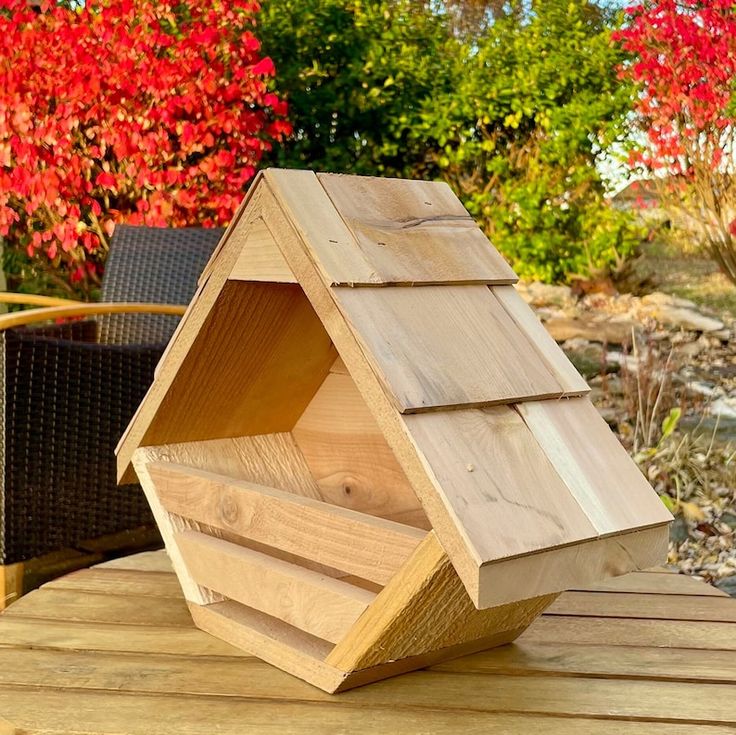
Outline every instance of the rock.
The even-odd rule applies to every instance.
[[[539,282],[517,283],[517,290],[528,303],[535,307],[541,307],[550,306],[564,309],[573,307],[575,303],[575,299],[572,294],[570,287],[562,285],[552,285]]]
[[[711,415],[733,420],[736,419],[736,397],[730,397],[722,397],[717,399],[710,404],[708,411]]]
[[[723,578],[716,582],[715,586],[719,589],[732,597],[736,597],[736,574]]]
[[[683,517],[679,515],[675,517],[674,521],[670,527],[670,540],[678,546],[687,540],[689,536],[689,530],[687,522]]]
[[[579,317],[554,317],[545,322],[545,326],[550,333],[557,342],[564,342],[578,338],[592,342],[622,345],[631,343],[632,329],[639,329],[635,321],[614,321],[607,319],[596,320],[584,314]]]
[[[709,341],[702,336],[694,341],[686,343],[677,349],[677,353],[688,358],[694,358],[701,354],[702,352],[710,347]]]
[[[693,309],[663,304],[657,304],[651,309],[647,309],[646,313],[661,322],[670,325],[686,330],[702,332],[710,332],[719,331],[724,328],[724,323],[717,319],[705,315]]]
[[[730,329],[726,328],[725,329],[717,330],[710,332],[710,336],[717,338],[721,343],[728,343],[732,337],[732,333]]]
[[[698,309],[695,303],[689,300],[661,292],[654,292],[646,295],[641,298],[641,303],[647,305],[656,305],[680,307],[690,309]]]
[[[567,340],[562,346],[565,353],[578,371],[587,379],[608,371],[604,351],[601,344],[595,343],[579,338]]]

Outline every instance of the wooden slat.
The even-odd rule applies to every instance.
[[[258,542],[383,585],[398,571],[425,535],[420,530],[271,488],[179,465],[154,463],[148,469],[160,501],[168,511],[218,529],[226,530]]]
[[[292,434],[307,463],[325,501],[370,514],[425,528],[430,527],[414,491],[386,441],[377,423],[350,376],[331,372],[326,379],[295,426]]]
[[[403,569],[381,592],[374,603],[326,659],[327,663],[344,670],[365,669],[382,663],[426,654],[491,636],[496,636],[496,645],[514,640],[555,598],[554,594],[518,602],[488,610],[477,611],[434,533],[430,532]]]
[[[729,597],[694,597],[687,595],[664,595],[635,593],[579,592],[568,592],[548,610],[548,614],[606,617],[693,621],[728,622],[736,623],[736,605]]]
[[[562,387],[564,396],[587,394],[591,390],[585,381],[544,327],[532,310],[521,297],[513,286],[496,286],[490,289],[516,324],[532,343]]]
[[[683,648],[736,651],[736,624],[732,623],[694,621],[603,618],[552,615],[541,617],[532,624],[525,634],[524,642],[553,642],[572,645],[600,644],[603,640],[613,645]]]
[[[402,413],[408,413],[444,407],[487,405],[539,398],[562,396],[563,389],[533,346],[486,286],[428,286],[423,288],[335,289],[334,294],[339,306],[364,348],[365,354]]]
[[[666,680],[690,682],[733,684],[736,680],[736,655],[729,651],[623,646],[596,644],[581,645],[531,642],[524,635],[511,646],[506,646],[435,665],[435,669],[449,672],[521,675],[547,674],[607,678]]]
[[[572,717],[593,717],[612,720],[642,720],[688,724],[735,725],[736,721],[736,686],[719,684],[700,686],[682,682],[603,679],[570,677],[488,675],[468,673],[460,676],[438,671],[427,671],[397,678],[389,684],[373,688],[369,697],[365,692],[344,693],[331,707],[359,706],[367,719],[373,708],[432,709],[458,713],[539,714]],[[50,688],[93,689],[114,692],[138,692],[142,704],[146,694],[179,694],[181,701],[206,699],[216,682],[221,698],[233,703],[241,699],[269,700],[274,704],[287,701],[328,702],[324,694],[266,665],[232,660],[199,663],[200,671],[182,670],[179,662],[162,659],[148,661],[147,676],[141,676],[141,657],[116,660],[104,654],[97,660],[90,654],[78,656],[81,674],[71,664],[72,657],[65,653],[29,651],[18,657],[18,668],[4,666],[0,675],[6,686],[21,685]]]
[[[328,174],[318,174],[317,179],[355,239],[347,245],[359,251],[335,263],[331,257],[335,248],[341,246],[318,239],[311,245],[317,258],[328,257],[330,264],[329,274],[334,284],[347,283],[356,285],[438,283],[513,283],[518,279],[502,256],[492,246],[446,183]],[[295,195],[288,178],[279,179],[279,191],[284,195]],[[266,178],[277,177],[279,172],[269,172]],[[357,273],[353,271],[354,262],[360,266]],[[326,217],[327,213],[321,212],[312,216]]]
[[[0,688],[0,708],[24,732],[65,735],[81,721],[86,733],[106,733],[112,731],[129,735],[150,735],[153,722],[158,735],[197,735],[211,731],[215,722],[219,735],[243,735],[244,722],[254,732],[264,735],[311,735],[328,732],[340,733],[354,732],[357,726],[365,732],[400,732],[406,735],[457,735],[527,735],[531,732],[542,732],[546,735],[696,735],[733,735],[731,726],[709,726],[695,729],[691,724],[662,723],[584,718],[550,717],[542,715],[485,713],[476,711],[440,710],[435,708],[367,707],[365,703],[335,704],[335,700],[316,702],[256,700],[247,698],[168,695],[142,695],[135,693],[66,689],[58,690],[6,685]],[[45,705],[39,709],[39,696]]]
[[[88,568],[68,574],[46,583],[45,589],[65,590],[92,593],[127,595],[133,597],[142,596],[147,597],[180,598],[182,593],[178,579],[172,572],[152,571],[142,574],[138,571],[129,569],[120,569],[113,567],[108,569]]]
[[[61,620],[94,623],[103,623],[133,625],[161,625],[181,627],[188,627],[191,623],[187,608],[181,597],[171,598],[138,597],[121,594],[93,594],[72,590],[49,588],[43,588],[31,592],[21,598],[3,613],[10,617],[37,618],[51,620]]]
[[[295,278],[278,247],[266,224],[261,218],[251,223],[244,224],[233,232],[232,238],[238,240],[241,249],[236,261],[229,275],[230,280],[257,281],[279,283],[297,283]]]
[[[482,565],[479,570],[478,589],[478,606],[489,606],[517,599],[523,585],[524,595],[535,595],[567,589],[577,585],[591,584],[608,576],[617,576],[664,560],[667,554],[669,537],[667,525],[650,528],[555,548],[535,554],[521,556]]]
[[[144,552],[109,560],[96,565],[97,567],[113,569],[130,570],[134,570],[140,572],[169,572],[173,573],[173,567],[166,551],[162,549],[163,550]]]
[[[553,466],[601,535],[615,533],[625,528],[642,527],[670,522],[673,518],[588,398],[571,398],[558,401],[549,401],[519,404],[518,410]]]
[[[230,599],[279,619],[316,637],[335,642],[343,636],[375,597],[371,592],[234,544],[193,531],[184,531],[174,537],[183,556],[189,572],[199,585],[215,591]]]
[[[194,627],[193,622],[188,626],[176,626],[132,625],[121,622],[113,623],[82,621],[55,620],[33,617],[9,616],[2,619],[2,646],[29,648],[51,648],[76,651],[107,651],[119,654],[138,653],[149,655],[161,654],[166,655],[179,654],[194,658],[208,656],[247,657],[246,653]]]
[[[457,519],[481,563],[525,554],[595,538],[597,532],[570,494],[519,415],[508,406],[437,412],[405,416],[406,424],[435,481],[437,489]]]
[[[662,573],[655,576],[638,572],[608,579],[580,589],[579,591],[623,592],[642,592],[652,594],[668,594],[704,596],[728,597],[725,593],[709,584],[704,583],[682,574]]]

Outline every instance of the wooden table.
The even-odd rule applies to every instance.
[[[151,551],[64,576],[23,597],[0,616],[0,715],[6,722],[0,733],[103,733],[151,735],[223,734],[428,733],[583,735],[733,735],[736,727],[736,601],[709,586],[672,573],[648,572],[629,575],[593,590],[568,592],[513,645],[471,656],[332,697],[195,629],[164,553]]]

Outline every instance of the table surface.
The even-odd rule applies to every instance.
[[[426,733],[585,735],[733,735],[736,730],[736,601],[708,585],[662,570],[630,574],[594,589],[566,592],[515,644],[467,657],[332,697],[194,628],[165,553],[150,551],[64,576],[23,597],[0,617],[0,733],[105,733],[147,735],[229,734]]]

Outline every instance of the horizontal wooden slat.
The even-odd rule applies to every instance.
[[[466,673],[461,676],[439,671],[423,671],[394,679],[390,684],[342,694],[331,706],[361,706],[366,719],[374,708],[431,709],[453,712],[536,714],[623,720],[633,719],[677,723],[732,725],[736,723],[736,685],[710,684],[706,686],[681,682],[604,679],[575,677],[493,675]],[[75,688],[156,694],[173,693],[196,699],[210,694],[215,686],[221,698],[234,702],[240,699],[268,699],[274,703],[298,700],[316,703],[328,701],[323,693],[265,664],[232,660],[199,662],[198,669],[182,668],[181,662],[160,658],[148,661],[147,667],[138,655],[127,659],[101,655],[97,661],[90,653],[77,658],[78,668],[72,665],[72,656],[67,653],[27,651],[17,657],[17,667],[4,666],[0,679],[8,684],[45,685],[49,688],[65,684],[72,692]],[[0,650],[0,661],[10,659],[9,652]],[[142,665],[148,675],[140,676]]]
[[[444,671],[520,675],[532,675],[540,673],[568,676],[664,680],[731,684],[736,682],[736,655],[730,651],[682,649],[655,647],[594,644],[581,645],[532,642],[523,637],[510,646],[501,647],[437,665],[433,668]]]
[[[733,735],[731,726],[706,726],[696,729],[690,724],[659,723],[647,721],[606,720],[587,718],[550,717],[543,715],[486,713],[475,711],[439,710],[435,708],[407,708],[392,706],[368,706],[359,702],[348,704],[342,696],[319,702],[311,702],[227,697],[164,695],[103,691],[68,689],[41,689],[19,686],[1,686],[0,691],[0,710],[24,732],[42,733],[46,735],[67,735],[82,718],[85,733],[124,732],[128,735],[150,735],[154,724],[156,735],[200,735],[204,732],[211,732],[215,723],[219,735],[243,735],[245,722],[249,730],[264,735],[312,735],[326,733],[373,732],[378,733],[399,732],[405,735],[525,735],[536,732],[552,735],[699,735]]]
[[[671,515],[588,398],[582,397],[553,401],[544,401],[519,404],[518,410],[547,457],[589,518],[600,535],[607,535],[628,528],[643,527],[671,522]]]
[[[191,576],[199,584],[242,604],[274,617],[319,638],[333,642],[340,640],[374,598],[374,593],[263,554],[195,531],[184,531],[174,535]]]
[[[364,347],[365,354],[401,412],[408,413],[453,406],[480,406],[541,398],[562,396],[564,390],[535,348],[486,286],[429,286],[421,288],[333,289],[339,307]]]
[[[550,607],[548,614],[606,617],[694,621],[727,622],[736,623],[736,604],[730,597],[695,597],[687,595],[664,595],[637,593],[583,592],[569,592]]]
[[[702,596],[728,597],[725,593],[710,585],[682,574],[664,573],[658,573],[654,576],[644,572],[638,572],[608,579],[580,589],[580,591],[627,592],[671,595],[669,594]]]
[[[193,468],[160,462],[149,465],[149,471],[161,503],[167,511],[212,527],[229,531],[262,544],[282,550],[364,579],[383,585],[396,573],[425,535],[421,530],[276,489],[233,479]]]
[[[3,613],[9,617],[34,617],[52,620],[61,620],[96,623],[117,623],[129,625],[161,625],[187,627],[191,622],[186,605],[180,597],[172,598],[137,597],[121,594],[86,594],[78,591],[44,587],[40,590],[33,591],[19,599]]]
[[[736,623],[669,620],[658,620],[564,616],[543,616],[534,622],[524,634],[522,641],[539,642],[552,642],[575,645],[600,644],[603,640],[612,645],[686,648],[736,651]]]
[[[121,594],[133,596],[176,598],[181,598],[182,590],[176,575],[171,572],[152,571],[145,574],[132,570],[112,568],[108,569],[89,568],[65,575],[45,584],[45,588],[56,590],[74,590],[82,592],[109,594]]]
[[[332,282],[356,285],[448,283],[514,283],[517,278],[508,264],[488,240],[446,183],[328,174],[318,174],[317,178],[337,211],[312,212],[313,217],[339,216],[346,224],[354,239],[348,242],[331,243],[321,238],[308,243],[319,259],[326,257]]]

